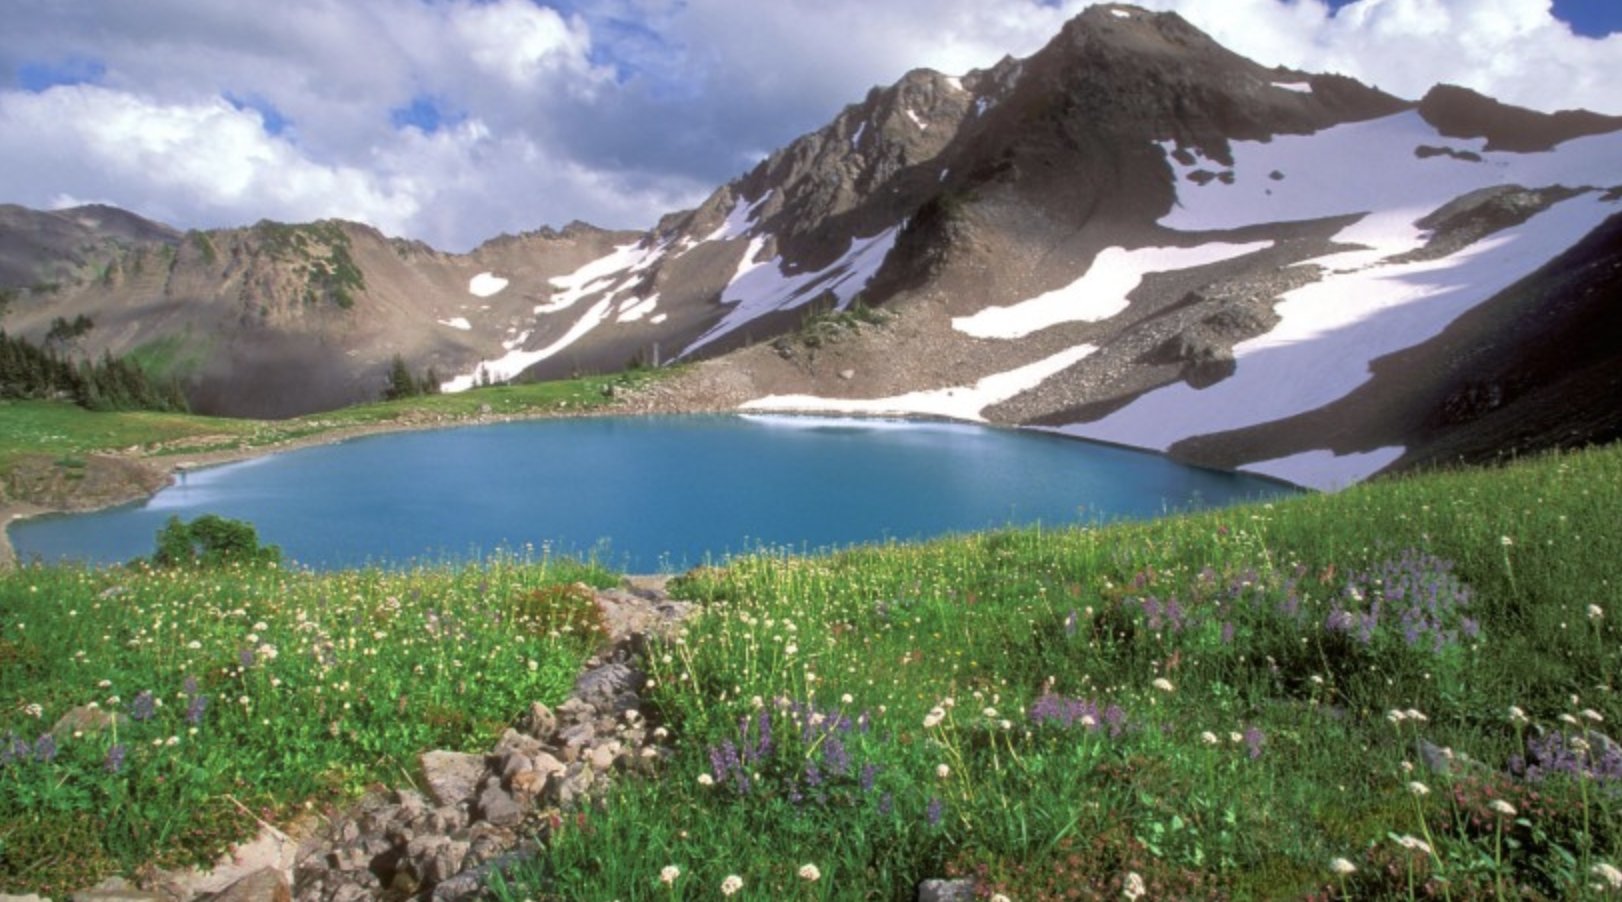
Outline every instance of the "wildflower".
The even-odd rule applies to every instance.
[[[1154,679],[1151,685],[1156,689],[1163,692],[1170,692],[1174,691],[1174,687],[1172,683],[1164,677]]]
[[[1006,895],[998,893],[999,894],[993,894],[991,898],[991,902],[1012,902],[1012,900]]]
[[[126,756],[125,746],[121,744],[116,744],[109,749],[104,762],[104,769],[110,773],[117,773],[122,769]]]
[[[1398,844],[1409,850],[1418,851],[1427,854],[1431,853],[1431,848],[1426,842],[1411,835],[1405,835],[1396,838]]]
[[[1579,722],[1576,717],[1568,713],[1563,713],[1559,715],[1558,719],[1562,722],[1572,726],[1578,726]]]
[[[1265,742],[1265,734],[1258,728],[1253,725],[1246,728],[1242,737],[1248,749],[1248,756],[1253,760],[1258,759],[1262,753],[1262,747]]]
[[[982,710],[982,714],[986,719],[994,720],[998,718],[999,712],[993,707],[988,707]]]
[[[937,826],[941,823],[943,816],[943,804],[941,799],[937,797],[932,797],[926,808],[926,819],[929,826],[933,827]]]
[[[809,882],[814,882],[820,879],[821,874],[819,868],[813,863],[808,863],[801,866],[798,871],[798,877]]]
[[[1514,817],[1518,813],[1512,804],[1502,799],[1495,799],[1490,803],[1488,807],[1495,812],[1506,817]]]
[[[1589,620],[1596,623],[1604,618],[1604,610],[1597,604],[1589,604],[1587,607],[1587,615]]]
[[[1137,872],[1127,872],[1123,882],[1123,895],[1130,900],[1136,900],[1144,895],[1147,891],[1143,878]]]
[[[1509,718],[1513,724],[1520,725],[1525,725],[1530,722],[1523,709],[1518,706],[1511,705],[1509,708]]]
[[[1579,712],[1580,716],[1596,723],[1603,722],[1604,718],[1600,713],[1593,709],[1589,708]]]
[[[25,706],[23,710],[26,715],[38,719],[43,718],[43,706],[37,703],[30,703]]]
[[[936,706],[930,710],[923,720],[923,724],[926,729],[935,727],[945,718],[945,710],[941,706]]]
[[[1355,865],[1347,859],[1343,857],[1337,857],[1330,862],[1329,869],[1338,876],[1345,877],[1354,873],[1358,870]]]
[[[723,881],[721,885],[721,891],[724,896],[731,896],[743,888],[743,879],[737,875],[728,875]]]
[[[659,878],[661,882],[666,885],[672,885],[679,877],[681,873],[680,868],[673,864],[664,866],[660,872]]]
[[[1404,712],[1407,719],[1422,723],[1428,722],[1428,717],[1416,709],[1410,708]]]
[[[1514,545],[1514,541],[1512,537],[1505,535],[1500,537],[1500,544],[1505,547],[1509,547]]]
[[[1430,790],[1425,784],[1417,781],[1410,781],[1407,785],[1408,792],[1417,797],[1423,797],[1429,794]]]
[[[150,719],[155,714],[155,701],[152,692],[148,690],[142,690],[131,702],[130,715],[133,720],[140,722]]]
[[[47,733],[41,735],[36,741],[33,748],[33,755],[38,762],[49,763],[56,757],[58,750],[54,735]]]
[[[854,697],[849,693],[843,693],[840,698],[841,703],[845,705],[850,705],[854,703]]]
[[[1406,718],[1405,714],[1402,710],[1392,709],[1386,713],[1386,719],[1394,725],[1400,725]]]
[[[697,781],[701,786],[708,787],[713,786],[715,781],[712,775],[708,772],[699,774]]]
[[[943,763],[937,765],[935,772],[938,779],[947,779],[950,775],[950,769],[948,765]]]
[[[1208,745],[1216,745],[1220,741],[1213,731],[1205,731],[1201,733],[1201,740]]]
[[[1609,889],[1622,889],[1622,870],[1608,863],[1601,862],[1592,866],[1590,872],[1603,880]]]

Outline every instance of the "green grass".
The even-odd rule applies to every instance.
[[[742,878],[741,898],[910,898],[919,879],[962,873],[1014,899],[1119,898],[1135,873],[1151,898],[1408,897],[1415,896],[1581,898],[1602,864],[1622,864],[1622,762],[1583,761],[1583,767],[1532,779],[1510,773],[1510,762],[1536,730],[1561,743],[1622,720],[1615,688],[1621,660],[1615,563],[1622,559],[1622,448],[1493,469],[1393,480],[1325,496],[1092,530],[1000,532],[918,546],[896,545],[818,558],[762,555],[689,577],[680,591],[705,605],[681,641],[653,650],[651,716],[675,737],[676,758],[659,781],[626,783],[606,805],[554,836],[552,850],[502,888],[506,898],[711,898],[730,874]],[[1420,739],[1454,752],[1451,773],[1431,772],[1418,752]],[[1358,869],[1343,881],[1328,868],[1339,857]],[[672,888],[658,879],[666,864],[682,872]],[[1397,842],[1407,836],[1430,844],[1431,856]],[[822,874],[814,884],[797,875],[806,863]]]
[[[188,334],[177,334],[154,340],[132,350],[128,357],[150,377],[157,379],[185,379],[195,374],[207,361],[210,351],[208,342]]]
[[[311,805],[341,802],[369,784],[409,785],[416,777],[416,754],[431,747],[481,751],[533,700],[560,702],[593,643],[593,637],[557,627],[577,622],[576,613],[536,604],[535,589],[582,579],[600,586],[614,582],[603,570],[560,562],[497,558],[480,567],[353,571],[326,575],[259,567],[215,571],[33,567],[0,572],[0,873],[0,888],[62,896],[116,870],[129,874],[148,864],[206,863],[258,829],[254,816],[285,823]],[[46,738],[59,717],[91,704],[120,722]],[[579,605],[575,595],[542,595]]]
[[[0,485],[19,457],[37,455],[72,456],[133,450],[144,456],[160,457],[175,454],[261,447],[356,427],[453,422],[485,416],[535,416],[606,409],[614,404],[609,389],[633,387],[661,378],[674,370],[668,369],[488,388],[363,405],[286,420],[268,421],[143,412],[91,412],[65,402],[0,400]],[[160,362],[168,352],[152,351]]]

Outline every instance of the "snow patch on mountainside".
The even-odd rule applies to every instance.
[[[482,272],[472,277],[469,282],[468,289],[469,293],[477,297],[489,297],[498,293],[508,286],[510,280],[495,275],[489,272]]]
[[[1271,86],[1281,89],[1298,93],[1305,93],[1309,94],[1313,92],[1312,85],[1308,82],[1273,82]]]
[[[472,327],[471,323],[464,317],[453,317],[453,318],[435,321],[439,324],[463,331],[470,331]]]
[[[620,303],[620,311],[616,319],[618,323],[633,322],[653,313],[657,306],[659,295],[656,293],[645,299],[639,298],[630,298]]]
[[[953,318],[952,325],[956,330],[978,338],[1017,339],[1060,323],[1080,321],[1096,322],[1108,319],[1129,308],[1128,295],[1138,287],[1145,275],[1195,267],[1220,262],[1272,247],[1271,240],[1239,244],[1214,242],[1190,248],[1150,247],[1128,250],[1116,246],[1100,251],[1082,277],[1063,287],[1010,306],[987,307],[970,316]]]
[[[1214,179],[1197,186],[1184,176],[1211,164],[1198,159],[1186,166],[1170,156],[1174,144],[1163,143],[1177,180],[1179,203],[1159,224],[1182,231],[1223,230],[1270,222],[1301,221],[1357,213],[1368,215],[1336,236],[1341,243],[1368,245],[1372,250],[1335,257],[1330,264],[1343,269],[1373,263],[1391,255],[1420,247],[1427,236],[1414,222],[1453,199],[1478,189],[1506,185],[1540,187],[1562,184],[1573,187],[1614,185],[1622,176],[1622,133],[1579,138],[1542,153],[1488,152],[1485,139],[1452,139],[1441,135],[1414,110],[1378,119],[1338,126],[1308,135],[1279,135],[1266,142],[1231,141],[1233,184]],[[1414,153],[1418,146],[1439,144],[1478,153],[1481,163],[1442,155],[1421,158]]]
[[[624,289],[626,277],[645,271],[663,257],[667,246],[647,247],[638,242],[619,246],[611,253],[586,264],[569,275],[552,278],[549,283],[555,289],[549,301],[535,306],[533,312],[538,315],[553,313],[568,309],[586,297],[611,288]]]
[[[985,408],[1009,399],[1038,386],[1049,378],[1095,352],[1096,346],[1083,344],[1063,351],[1013,370],[985,377],[970,385],[918,391],[879,399],[843,399],[804,395],[773,395],[745,402],[739,409],[761,411],[792,411],[854,413],[870,415],[915,415],[938,416],[967,421],[984,422],[982,412]]]
[[[773,191],[769,190],[753,203],[746,203],[741,199],[736,202],[723,224],[704,238],[704,242],[729,240],[743,236],[747,232],[759,209],[772,195]]]
[[[545,347],[534,351],[512,350],[502,357],[479,364],[471,373],[455,377],[441,386],[442,390],[449,393],[467,390],[477,385],[482,371],[493,382],[502,382],[516,377],[526,369],[551,357],[574,343],[608,319],[613,306],[611,298],[604,298],[592,306],[564,335]]]
[[[685,356],[764,315],[801,306],[825,291],[835,294],[838,309],[844,309],[873,277],[894,245],[900,227],[892,227],[876,235],[853,240],[846,253],[827,267],[812,272],[789,275],[783,271],[783,259],[778,256],[766,261],[756,260],[768,240],[764,235],[752,239],[732,279],[722,293],[721,303],[733,306],[722,319],[682,351]]]
[[[1556,257],[1620,209],[1591,192],[1558,204],[1519,226],[1501,232],[1446,257],[1421,262],[1377,264],[1354,270],[1331,272],[1322,280],[1285,294],[1275,309],[1282,320],[1271,332],[1234,346],[1235,374],[1203,390],[1180,382],[1152,391],[1101,420],[1064,426],[1060,431],[1081,437],[1165,450],[1182,439],[1272,422],[1322,407],[1343,397],[1370,379],[1370,361],[1432,338],[1460,315],[1506,289]],[[1311,471],[1312,458],[1298,464],[1294,481],[1311,486],[1333,484],[1364,465],[1363,477],[1385,465],[1372,456],[1324,466],[1320,475]]]
[[[1239,470],[1284,480],[1291,483],[1324,491],[1335,491],[1356,483],[1377,472],[1400,458],[1405,450],[1402,446],[1391,446],[1366,452],[1337,455],[1328,450],[1315,450],[1246,465]]]

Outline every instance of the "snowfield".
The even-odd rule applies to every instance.
[[[464,317],[453,317],[453,318],[442,320],[437,320],[436,323],[452,328],[464,331],[470,331],[472,327],[471,323]]]
[[[952,318],[953,329],[980,338],[1017,339],[1060,323],[1081,321],[1096,322],[1111,318],[1129,308],[1128,295],[1137,288],[1146,274],[1178,270],[1224,261],[1274,246],[1270,240],[1243,244],[1210,243],[1190,248],[1148,247],[1128,251],[1119,247],[1108,248],[1097,255],[1084,275],[1071,284],[1008,307],[986,307],[970,316]]]
[[[1233,142],[1235,183],[1194,185],[1179,176],[1197,167],[1175,163],[1180,203],[1160,224],[1180,230],[1222,230],[1269,222],[1305,220],[1358,212],[1366,215],[1337,234],[1335,241],[1364,247],[1308,261],[1328,268],[1324,279],[1283,295],[1275,308],[1282,320],[1271,332],[1235,346],[1236,371],[1230,378],[1200,391],[1180,382],[1148,393],[1107,417],[1060,428],[1065,434],[1162,450],[1184,439],[1277,421],[1331,404],[1369,381],[1371,361],[1435,337],[1459,316],[1537,270],[1622,209],[1592,191],[1558,203],[1519,226],[1498,232],[1440,260],[1394,263],[1390,258],[1422,246],[1429,236],[1414,223],[1459,195],[1497,185],[1584,187],[1617,183],[1622,174],[1622,134],[1573,139],[1546,153],[1486,152],[1483,140],[1462,141],[1441,136],[1412,111],[1373,121],[1340,126],[1309,136],[1277,136],[1267,143]],[[1340,457],[1321,450],[1248,465],[1245,469],[1329,490],[1368,477],[1396,459],[1403,449],[1384,448]],[[1440,155],[1420,159],[1413,151],[1426,143],[1473,151],[1484,159],[1477,163]]]
[[[788,412],[830,412],[875,415],[928,415],[974,422],[984,422],[983,410],[1038,386],[1052,376],[1085,358],[1097,350],[1093,345],[1080,345],[1010,371],[985,377],[971,385],[919,391],[879,399],[841,399],[804,395],[778,395],[762,397],[739,405],[742,410]]]
[[[792,275],[784,274],[781,256],[762,261],[757,259],[770,237],[763,234],[752,239],[733,277],[721,295],[721,303],[732,307],[720,321],[696,339],[681,354],[685,356],[767,314],[799,307],[827,290],[836,296],[838,309],[844,309],[869,282],[893,246],[900,227],[892,227],[874,236],[853,240],[846,253],[823,269]]]
[[[482,272],[469,279],[468,292],[473,296],[482,298],[494,296],[508,286],[510,280],[495,275],[489,272]]]

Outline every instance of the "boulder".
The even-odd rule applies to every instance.
[[[266,867],[252,873],[234,883],[211,900],[211,902],[291,902],[292,894],[286,878],[282,872],[274,868]]]
[[[424,753],[420,757],[420,764],[431,795],[440,806],[454,805],[473,798],[486,769],[484,756],[437,750]]]

